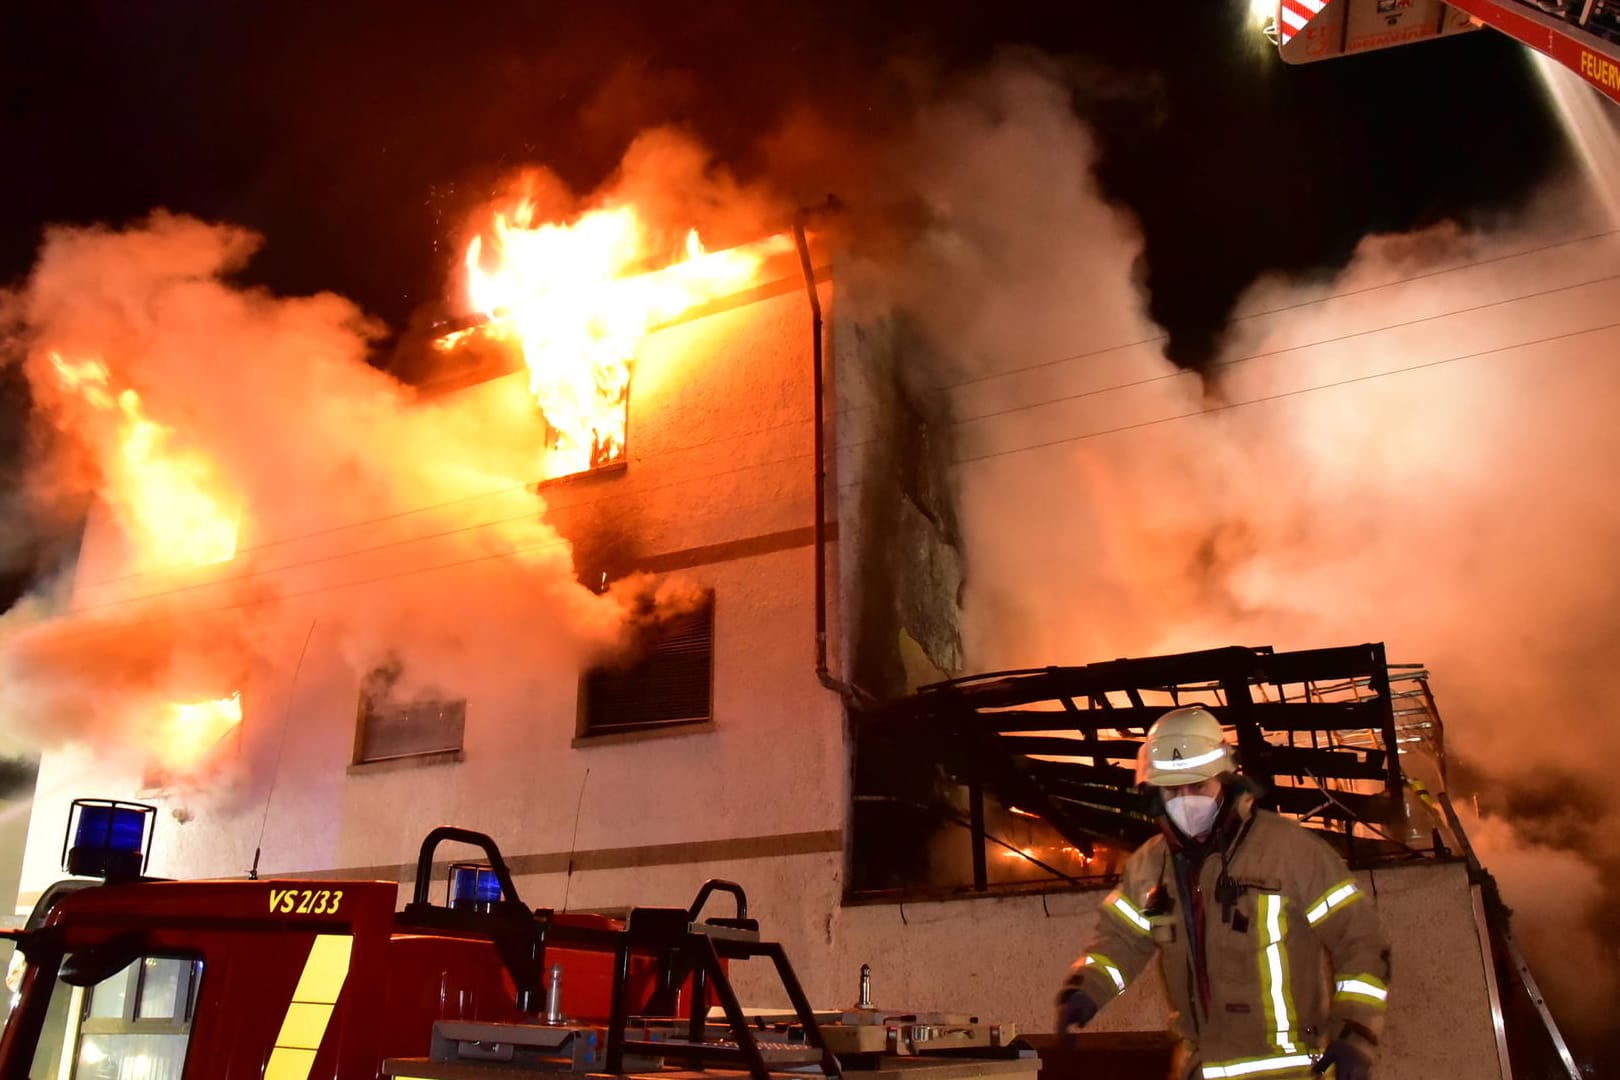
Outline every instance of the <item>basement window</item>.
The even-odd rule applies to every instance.
[[[599,668],[586,673],[582,680],[577,735],[582,738],[621,734],[672,731],[712,723],[714,604],[711,592],[695,609],[649,624],[632,650],[618,665]]]
[[[400,701],[395,693],[402,670],[397,662],[377,668],[366,679],[361,689],[354,759],[355,764],[361,764],[459,752],[462,748],[466,706],[466,699],[424,698]]]

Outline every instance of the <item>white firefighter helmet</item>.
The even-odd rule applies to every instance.
[[[1198,783],[1234,771],[1235,765],[1230,745],[1226,742],[1220,722],[1207,708],[1196,706],[1175,708],[1161,716],[1150,729],[1138,754],[1136,772],[1136,783],[1165,787],[1183,786]]]

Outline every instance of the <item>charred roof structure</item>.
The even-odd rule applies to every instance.
[[[1038,853],[999,841],[986,816],[996,810],[1044,821],[1089,866],[1098,846],[1131,849],[1157,831],[1133,774],[1135,761],[1148,727],[1168,708],[1195,703],[1209,707],[1228,729],[1245,774],[1260,787],[1259,803],[1326,833],[1355,864],[1449,854],[1457,848],[1431,799],[1444,787],[1443,729],[1422,667],[1388,664],[1382,643],[1281,653],[1270,647],[1230,647],[1173,655],[984,674],[937,683],[885,707],[857,716],[856,800],[877,835],[892,833],[896,815],[925,830],[941,813],[973,836],[973,889],[990,885],[985,840],[1038,862]],[[884,854],[855,852],[855,863],[879,864]],[[1050,876],[1070,876],[1049,864]]]

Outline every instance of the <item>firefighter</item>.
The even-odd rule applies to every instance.
[[[1324,840],[1296,823],[1255,806],[1256,787],[1236,773],[1235,757],[1214,714],[1195,705],[1168,711],[1152,726],[1138,756],[1136,781],[1152,799],[1161,831],[1127,859],[1120,885],[1105,898],[1097,932],[1064,981],[1058,1000],[1058,1030],[1063,1036],[1084,1025],[1158,954],[1173,1010],[1171,1026],[1182,1043],[1183,1078],[1279,1080],[1327,1074],[1342,1080],[1368,1080],[1382,1027],[1390,978],[1388,949],[1372,898],[1356,884],[1342,859]]]

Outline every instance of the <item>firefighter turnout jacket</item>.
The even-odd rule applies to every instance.
[[[1144,844],[1127,859],[1120,885],[1105,899],[1096,935],[1070,971],[1062,993],[1082,992],[1100,1007],[1119,994],[1158,952],[1173,1010],[1172,1026],[1190,1056],[1190,1076],[1276,1080],[1309,1076],[1313,1058],[1333,1039],[1344,1037],[1371,1050],[1382,1032],[1390,976],[1388,949],[1372,899],[1356,884],[1342,859],[1323,839],[1294,822],[1254,807],[1252,795],[1237,789],[1203,852],[1168,831]]]

